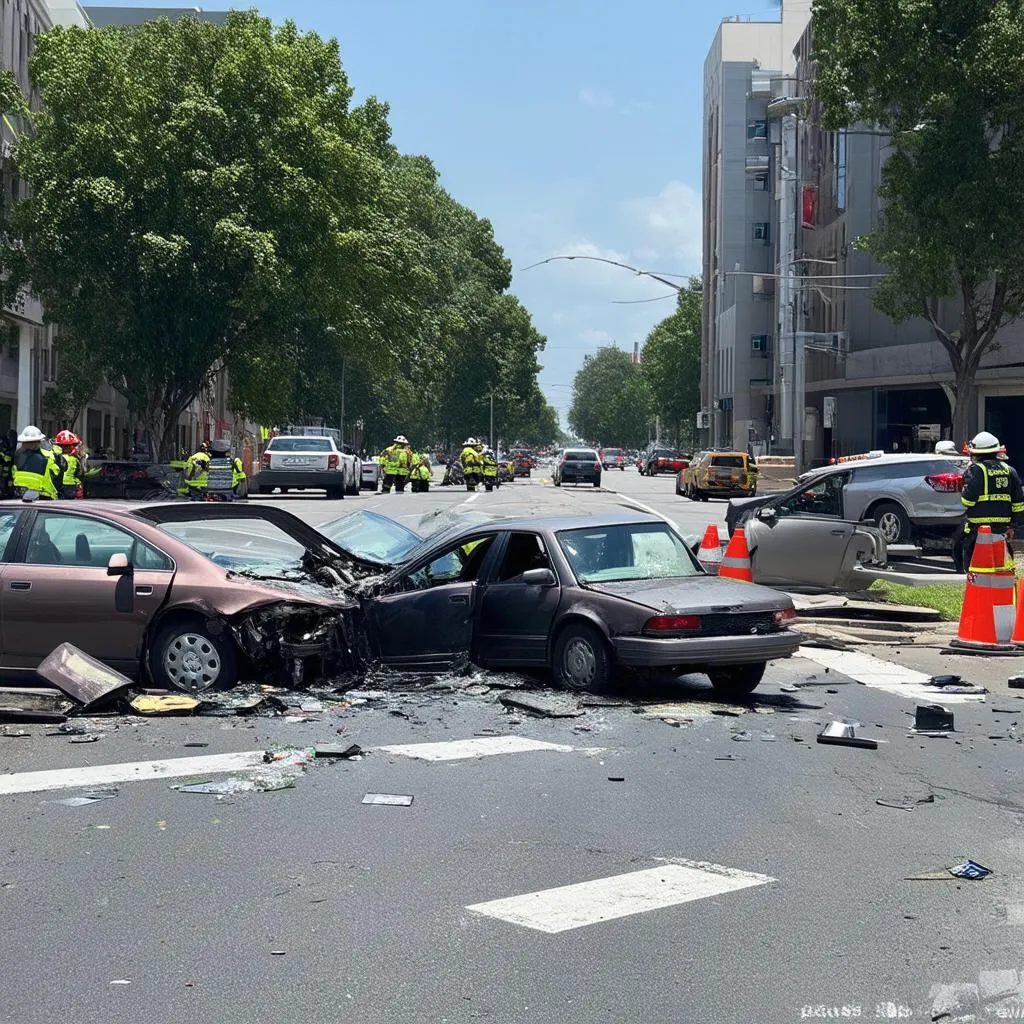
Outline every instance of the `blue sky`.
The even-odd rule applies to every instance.
[[[703,61],[721,18],[733,15],[778,16],[769,0],[456,0],[264,0],[256,6],[275,21],[291,18],[301,27],[339,38],[344,63],[358,99],[373,94],[390,103],[394,141],[402,151],[430,155],[454,197],[490,220],[516,271],[512,287],[548,340],[540,383],[565,424],[572,380],[586,353],[612,341],[627,349],[673,308],[672,299],[636,303],[669,293],[665,286],[595,262],[560,262],[522,272],[530,264],[561,253],[604,256],[657,272],[685,275],[700,272],[700,197]],[[232,4],[197,1],[207,9],[224,9]],[[165,0],[161,7],[198,5]]]

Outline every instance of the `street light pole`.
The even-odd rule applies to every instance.
[[[489,439],[489,447],[493,452],[494,448],[494,393],[492,388],[490,395],[490,416]]]
[[[340,440],[342,447],[344,444],[344,432],[346,405],[346,378],[347,360],[344,356],[342,362],[341,385]]]

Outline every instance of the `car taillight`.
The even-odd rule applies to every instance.
[[[774,622],[778,625],[786,625],[796,620],[796,612],[794,608],[789,608],[774,612]]]
[[[962,474],[956,473],[943,473],[926,476],[925,480],[935,491],[944,492],[961,492],[963,485],[963,478]]]
[[[339,458],[337,454],[330,454],[328,458],[328,469],[331,470],[338,468]]]
[[[595,464],[595,467],[599,472],[602,468],[602,464],[599,462]]]
[[[644,632],[678,632],[700,630],[702,623],[701,617],[696,615],[659,615],[648,620],[644,628]]]
[[[270,451],[263,451],[261,458],[261,462],[264,467],[269,467],[271,463],[271,455]]]

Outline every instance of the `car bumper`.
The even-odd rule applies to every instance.
[[[346,486],[347,481],[346,474],[342,471],[279,470],[269,469],[264,469],[258,474],[257,484],[262,487],[288,487],[317,489],[340,488]]]
[[[730,485],[715,485],[713,484],[700,487],[701,492],[710,496],[732,498],[746,498],[754,496],[754,487],[745,487]]]
[[[599,482],[601,477],[598,473],[592,472],[588,474],[584,473],[570,473],[564,472],[559,475],[560,482]]]
[[[964,513],[958,510],[947,515],[927,516],[910,516],[911,528],[918,529],[953,530],[958,526],[962,526],[964,519]]]
[[[787,630],[772,634],[741,636],[680,638],[618,637],[611,639],[618,664],[631,667],[656,667],[730,665],[761,662],[790,656],[796,652],[803,638],[796,632]]]

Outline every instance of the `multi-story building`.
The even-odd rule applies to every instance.
[[[703,227],[704,326],[702,340],[702,409],[711,416],[702,439],[705,443],[763,450],[772,443],[772,395],[775,328],[774,301],[774,204],[768,106],[773,97],[772,83],[792,74],[795,68],[794,47],[810,17],[810,0],[783,0],[779,17],[773,20],[723,20],[704,64]]]

